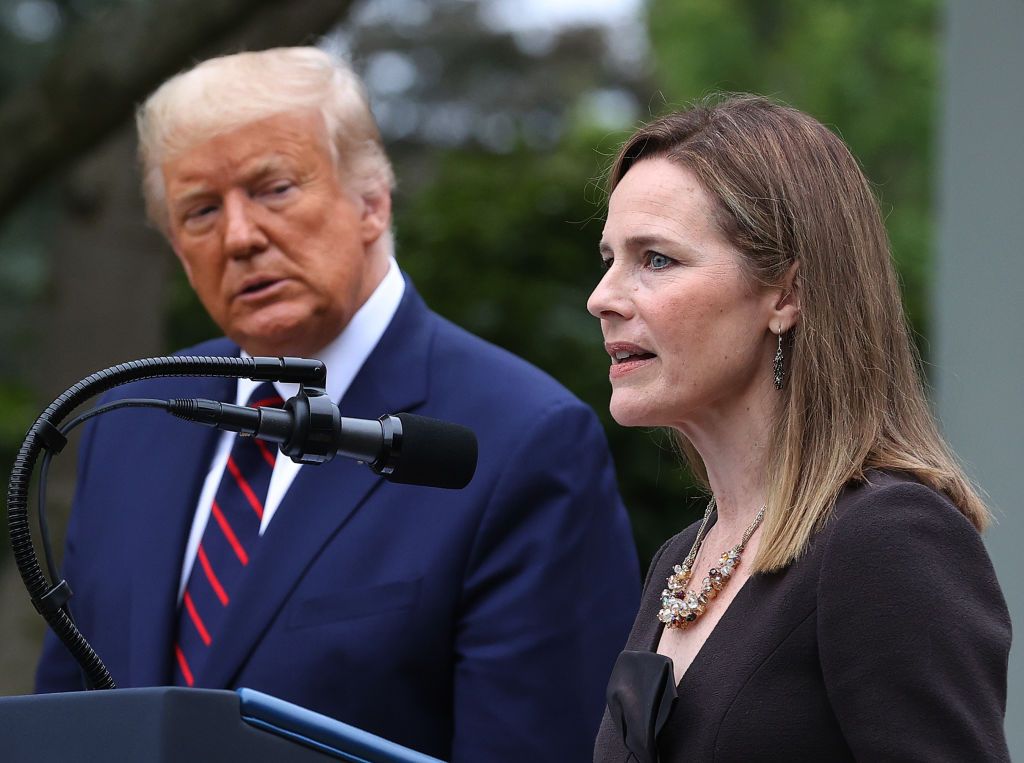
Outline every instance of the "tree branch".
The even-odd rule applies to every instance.
[[[30,190],[57,168],[94,146],[129,117],[136,103],[166,78],[186,66],[200,51],[211,54],[228,43],[235,49],[309,43],[330,29],[347,11],[352,0],[294,0],[285,4],[266,0],[157,0],[145,3],[130,3],[79,26],[69,36],[65,45],[35,79],[14,91],[0,106],[0,218],[27,196]]]

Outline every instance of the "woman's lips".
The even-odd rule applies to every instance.
[[[609,368],[609,376],[611,379],[620,378],[648,366],[656,361],[657,356],[648,354],[641,356],[634,356],[624,360],[612,363]]]
[[[627,342],[606,342],[605,349],[613,360],[609,370],[609,378],[617,378],[628,374],[647,366],[656,360],[657,356],[642,346]]]

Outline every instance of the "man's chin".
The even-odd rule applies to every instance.
[[[243,330],[237,327],[226,335],[252,356],[293,356],[302,357],[310,355],[318,349],[310,339],[310,332],[300,323],[294,324],[247,327]]]
[[[221,326],[225,334],[251,355],[309,357],[319,352],[340,334],[347,322],[340,310],[324,309],[322,305],[311,304],[303,300],[286,300],[252,311],[240,311]]]

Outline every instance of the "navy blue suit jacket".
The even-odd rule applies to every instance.
[[[251,558],[244,589],[234,598],[223,631],[231,635],[212,646],[214,670],[202,683],[213,688],[251,687],[319,711],[429,754],[457,761],[589,761],[609,671],[629,631],[639,594],[639,566],[603,432],[593,412],[542,372],[429,312],[410,284],[390,326],[340,403],[346,417],[374,418],[385,412],[410,411],[471,426],[479,440],[479,465],[472,483],[461,492],[386,483],[363,465],[339,458],[322,467],[303,466]],[[75,594],[70,605],[80,626],[121,687],[169,684],[177,616],[177,591],[187,536],[218,432],[154,410],[115,411],[90,422],[80,450],[79,479],[66,545],[65,574]],[[178,378],[137,382],[114,390],[117,396],[234,398],[234,380]],[[39,691],[80,690],[79,670],[50,632],[36,676]],[[197,346],[187,354],[232,355],[239,349],[223,338]]]

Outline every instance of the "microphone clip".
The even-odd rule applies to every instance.
[[[281,452],[297,463],[318,465],[329,462],[337,454],[340,419],[339,409],[330,398],[324,388],[303,385],[295,397],[289,398],[284,407],[292,415],[292,425],[291,436],[280,445]]]

